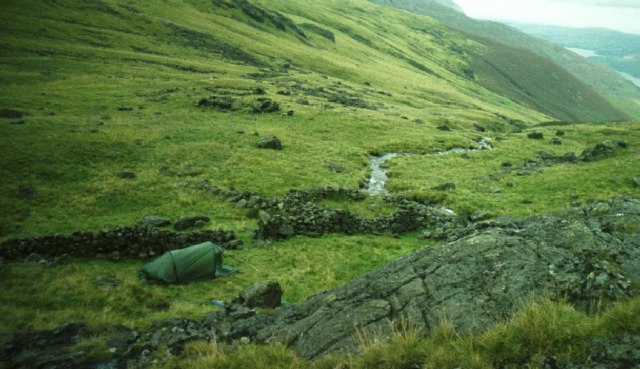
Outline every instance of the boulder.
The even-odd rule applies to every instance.
[[[197,105],[202,108],[209,108],[221,110],[237,110],[236,104],[235,100],[229,97],[221,97],[214,96],[207,98],[200,99]]]
[[[140,225],[146,228],[160,228],[168,226],[172,222],[168,218],[161,216],[157,214],[148,214],[150,215],[146,215],[140,222]]]
[[[258,98],[254,104],[253,103],[252,109],[253,113],[269,113],[279,111],[280,107],[278,103],[269,98]]]
[[[610,157],[615,156],[615,145],[610,142],[604,142],[596,144],[595,146],[586,148],[578,158],[580,161],[587,162],[592,162],[602,160]]]
[[[233,324],[220,336],[237,337],[235,325],[253,342],[282,342],[305,358],[315,359],[329,353],[340,352],[355,355],[358,351],[358,335],[367,332],[389,335],[393,320],[409,320],[425,334],[445,319],[461,333],[484,331],[517,312],[524,302],[538,298],[561,298],[580,310],[591,314],[597,312],[603,302],[637,296],[640,292],[632,286],[640,282],[640,241],[628,225],[640,221],[640,201],[626,200],[592,205],[581,210],[583,217],[576,220],[575,211],[566,217],[552,216],[517,219],[494,219],[481,222],[456,240],[439,247],[427,247],[362,276],[334,290],[318,293],[301,304],[278,307],[273,317],[254,316]],[[610,227],[605,224],[621,220],[627,223]]]
[[[267,136],[262,136],[257,143],[258,148],[264,149],[281,150],[282,148],[282,144],[280,140],[275,136],[271,135]]]
[[[237,301],[241,304],[249,308],[275,308],[281,305],[282,289],[279,283],[268,280],[255,283],[243,290],[238,296]]]
[[[211,220],[205,216],[196,216],[194,217],[182,217],[178,219],[174,225],[174,229],[178,231],[186,230],[187,229],[194,228],[198,225],[207,223]]]

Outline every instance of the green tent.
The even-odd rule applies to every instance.
[[[222,264],[222,255],[224,250],[211,242],[205,242],[187,248],[169,251],[164,254],[155,260],[143,266],[141,273],[148,281],[159,281],[176,284],[185,284],[196,280],[211,279],[220,276],[225,276],[235,272],[235,269]]]

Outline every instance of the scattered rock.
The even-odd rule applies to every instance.
[[[640,177],[635,177],[631,179],[633,180],[632,181],[634,185],[636,188],[640,188]]]
[[[277,91],[276,94],[285,96],[289,96],[291,95],[291,91],[287,90],[279,90],[281,91]]]
[[[304,105],[306,106],[310,105],[310,104],[309,100],[302,98],[296,100],[296,103],[300,105]]]
[[[269,113],[279,111],[280,107],[278,103],[269,98],[258,98],[254,104],[253,103],[252,109],[253,113]]]
[[[449,131],[453,130],[448,126],[446,125],[441,125],[437,127],[438,130],[445,131]]]
[[[556,136],[563,136],[565,135],[565,131],[559,130],[556,131]]]
[[[286,116],[293,116],[295,112],[293,111],[295,110],[290,110],[288,111],[282,115]]]
[[[118,111],[133,111],[133,107],[131,106],[125,105],[121,105],[118,107]]]
[[[116,175],[120,178],[125,179],[134,179],[137,177],[135,173],[130,171],[121,171]]]
[[[513,166],[513,163],[510,161],[504,161],[501,165],[503,166],[501,167],[509,168]]]
[[[618,141],[617,143],[618,147],[622,148],[626,148],[628,147],[628,143],[625,141]]]
[[[592,162],[602,160],[610,157],[615,156],[615,145],[610,142],[602,142],[604,143],[599,143],[592,147],[586,148],[578,158],[580,161],[587,162]]]
[[[431,189],[439,191],[447,191],[454,190],[456,189],[456,185],[453,183],[447,183],[439,185],[438,185],[431,188]]]
[[[240,293],[237,299],[239,303],[250,308],[275,308],[281,305],[282,289],[279,283],[269,280],[258,282],[248,287]]]
[[[177,231],[181,231],[192,228],[195,228],[197,224],[202,226],[204,224],[209,222],[211,220],[205,216],[197,216],[195,217],[182,217],[178,219],[174,225],[174,229]]]
[[[11,109],[4,108],[0,110],[0,118],[17,119],[21,118],[26,115],[28,114],[26,113],[12,109]]]
[[[555,137],[550,140],[550,142],[551,144],[556,145],[562,145],[562,140],[556,137]]]
[[[223,97],[213,96],[208,98],[204,98],[199,101],[197,105],[202,108],[209,108],[221,110],[237,110],[240,108],[237,105],[235,100],[229,97]]]
[[[275,136],[269,135],[270,136],[265,136],[261,137],[257,143],[258,148],[264,149],[281,150],[282,150],[282,144],[280,140]]]
[[[524,199],[520,202],[523,204],[529,205],[534,203],[534,201],[530,199]]]
[[[165,227],[171,224],[170,219],[157,214],[148,214],[140,221],[140,225],[147,228],[160,228]]]
[[[417,118],[418,119],[414,119],[412,122],[416,124],[424,124],[425,122],[424,120]]]
[[[256,95],[264,95],[266,94],[266,90],[264,88],[260,87],[256,87],[253,92]]]
[[[17,189],[17,193],[22,197],[27,198],[31,198],[35,197],[39,194],[38,193],[37,189],[33,186],[29,184],[20,184]]]
[[[527,136],[530,139],[536,139],[540,140],[544,139],[544,137],[543,133],[539,132],[530,132],[532,133],[528,133]]]

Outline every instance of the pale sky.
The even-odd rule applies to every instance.
[[[558,25],[573,27],[594,27],[607,28],[629,33],[640,34],[640,0],[454,0],[464,11],[470,17],[480,19],[487,19],[506,22],[515,22],[539,24]]]

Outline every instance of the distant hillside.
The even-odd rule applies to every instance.
[[[470,18],[453,8],[431,0],[370,0],[375,3],[390,6],[433,17],[454,28],[460,30],[476,37],[481,37],[514,47],[527,49],[543,57],[564,68],[581,81],[596,90],[598,94],[607,99],[609,107],[604,114],[604,119],[618,119],[622,116],[619,111],[636,118],[640,118],[640,89],[615,72],[585,59],[561,47],[540,39],[532,37],[504,24],[488,21],[481,21]],[[611,108],[612,104],[616,109]]]
[[[553,26],[518,24],[513,24],[513,26],[528,34],[539,37],[559,45],[569,48],[583,49],[587,52],[584,56],[593,61],[608,66],[617,71],[625,73],[640,80],[640,35],[630,34],[606,29],[590,28],[573,28]],[[595,55],[589,55],[591,50]]]

